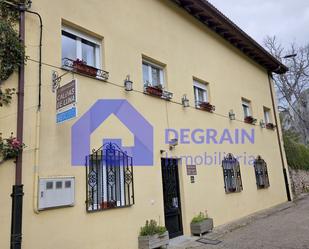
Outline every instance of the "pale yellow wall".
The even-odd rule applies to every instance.
[[[168,127],[173,128],[214,128],[219,129],[254,128],[240,121],[229,121],[227,117],[229,109],[235,110],[237,120],[242,120],[241,97],[252,100],[253,116],[263,120],[263,106],[272,107],[266,71],[169,1],[157,0],[104,1],[58,0],[53,1],[41,0],[34,1],[32,10],[37,11],[42,15],[44,24],[43,51],[43,73],[42,104],[40,124],[39,170],[35,165],[36,118],[38,87],[38,64],[30,60],[27,62],[26,71],[24,140],[28,147],[24,150],[23,179],[25,186],[23,232],[23,249],[38,248],[94,249],[98,248],[125,249],[137,249],[137,238],[139,229],[147,219],[155,218],[164,224],[162,186],[160,163],[160,149],[168,150],[168,146],[164,144],[164,129]],[[78,112],[80,117],[98,99],[127,99],[155,128],[154,154],[155,162],[154,167],[134,167],[134,182],[136,203],[133,207],[88,214],[85,210],[85,169],[81,167],[72,167],[70,160],[71,126],[77,119],[55,125],[55,95],[51,90],[51,71],[56,70],[61,74],[66,72],[56,68],[61,66],[61,25],[62,19],[88,30],[99,37],[104,37],[102,62],[105,70],[110,72],[109,82],[122,86],[124,78],[129,74],[134,83],[134,89],[141,92],[126,93],[123,89],[111,84],[81,76],[75,75],[78,80]],[[257,190],[253,168],[241,165],[241,171],[244,189],[241,193],[225,195],[221,167],[198,167],[197,183],[191,184],[183,165],[180,169],[181,190],[184,231],[189,235],[189,223],[194,215],[207,209],[209,215],[214,218],[215,226],[237,219],[251,213],[286,201],[286,196],[276,132],[255,126],[256,140],[255,145],[178,145],[172,153],[175,156],[220,151],[236,153],[261,154],[268,164],[271,188],[264,190]],[[167,65],[166,69],[167,89],[174,93],[174,101],[179,102],[183,94],[187,94],[192,106],[194,102],[193,89],[193,76],[209,82],[211,101],[216,107],[215,113],[211,114],[190,108],[184,109],[179,105],[142,94],[142,55],[146,55]],[[43,211],[38,214],[34,213],[34,173],[37,169],[40,177],[67,175],[76,177],[76,203],[74,207]],[[9,162],[0,166],[0,219],[1,223],[0,248],[8,248],[10,224],[10,186],[13,182],[13,163]],[[33,60],[38,60],[38,20],[33,16],[26,14],[26,37],[27,55]],[[1,109],[1,131],[14,130],[16,125],[16,100],[9,109]],[[68,82],[73,76],[68,74],[62,78],[61,84]],[[16,77],[6,84],[16,85]],[[126,139],[130,142],[130,136],[126,135]]]

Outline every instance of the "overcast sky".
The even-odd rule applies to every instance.
[[[286,46],[291,42],[295,42],[299,45],[309,44],[309,0],[209,0],[212,4],[258,42],[262,45],[264,38],[268,35],[276,35],[281,42]]]

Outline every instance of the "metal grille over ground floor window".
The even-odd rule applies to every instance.
[[[242,183],[240,170],[240,166],[238,161],[232,154],[228,154],[224,159],[222,162],[225,189],[226,193],[241,192],[243,189]]]
[[[267,166],[266,162],[260,157],[262,156],[258,156],[255,160],[254,162],[254,166],[256,178],[256,182],[258,189],[267,188],[270,186],[269,181]]]
[[[126,152],[122,151],[116,144],[111,143],[103,144],[103,147],[86,157],[86,170],[87,192],[87,198],[86,202],[87,206],[87,211],[94,211],[122,207],[130,206],[134,204],[133,168],[132,165],[132,157],[128,156]]]

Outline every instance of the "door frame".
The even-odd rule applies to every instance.
[[[182,189],[182,184],[180,180],[180,172],[179,168],[182,164],[181,163],[181,159],[179,158],[161,157],[161,168],[160,166],[161,172],[162,190],[163,205],[164,221],[166,225],[165,214],[164,195],[164,190],[163,183],[164,185],[163,178],[163,173],[162,169],[163,165],[162,164],[162,160],[167,159],[171,159],[176,161],[177,163],[176,170],[177,168],[177,174],[176,172],[177,180],[176,178],[177,184],[178,203],[179,207],[179,221],[180,231],[172,235],[170,234],[170,238],[174,238],[179,236],[184,235],[183,217],[182,208],[182,196],[183,196],[181,191]]]

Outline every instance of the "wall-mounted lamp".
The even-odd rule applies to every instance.
[[[178,144],[178,140],[176,137],[175,139],[171,139],[169,142],[169,149],[171,150],[175,148]]]
[[[266,128],[266,124],[265,124],[264,120],[260,120],[260,127],[262,128]]]
[[[127,75],[127,76],[124,82],[124,87],[126,91],[132,91],[133,89],[133,83],[130,79],[130,75]]]
[[[236,116],[233,110],[230,110],[228,114],[229,114],[229,119],[231,120],[235,120],[236,118]]]
[[[182,103],[183,107],[189,107],[189,100],[186,95],[183,95],[182,99]]]

